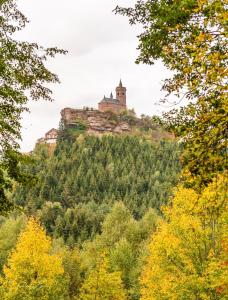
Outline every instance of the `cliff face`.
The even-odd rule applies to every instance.
[[[70,127],[72,128],[85,129],[87,133],[99,136],[106,133],[111,133],[118,134],[127,133],[132,134],[136,133],[140,131],[142,135],[145,134],[153,140],[158,141],[162,139],[175,139],[174,135],[166,131],[154,123],[150,118],[148,119],[138,118],[134,115],[121,113],[118,115],[114,113],[109,111],[103,112],[98,110],[90,109],[80,109],[64,108],[61,112],[61,121],[65,128]]]
[[[86,109],[78,109],[64,108],[61,112],[62,123],[67,127],[74,127],[80,124],[85,124],[88,133],[100,134],[108,132],[119,133],[128,132],[132,131],[130,124],[126,121],[120,120],[117,115],[116,115],[111,112],[102,112],[98,110]]]

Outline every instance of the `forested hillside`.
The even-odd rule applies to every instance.
[[[35,162],[30,171],[39,180],[33,188],[17,188],[13,196],[16,204],[23,206],[28,213],[38,215],[48,232],[55,237],[63,237],[68,244],[90,239],[101,230],[101,225],[105,216],[116,201],[122,201],[136,219],[141,218],[149,208],[154,208],[159,214],[161,205],[166,203],[171,193],[172,188],[177,182],[180,166],[179,160],[180,148],[174,141],[164,140],[157,142],[132,135],[106,135],[98,137],[67,129],[61,133],[54,154],[49,154],[47,145],[38,145],[33,155]]]
[[[173,100],[186,101],[186,105],[165,113],[161,119],[144,116],[138,124],[133,113],[125,110],[122,116],[112,115],[101,124],[82,110],[90,119],[90,124],[73,116],[68,124],[61,121],[57,145],[39,144],[31,155],[21,154],[18,142],[21,136],[22,112],[29,110],[28,100],[50,99],[51,92],[46,84],[58,81],[58,77],[43,66],[48,57],[65,51],[54,48],[45,49],[36,44],[14,40],[14,33],[24,28],[28,20],[17,8],[16,0],[2,0],[0,4],[1,17],[0,22],[1,54],[0,121],[0,299],[7,300],[167,300],[227,300],[228,290],[228,225],[227,188],[228,184],[227,163],[227,80],[225,68],[227,64],[227,3],[221,0],[137,1],[130,7],[116,7],[115,12],[127,16],[131,25],[138,24],[142,31],[138,36],[139,63],[153,64],[159,58],[170,71],[171,77],[164,81],[163,89],[166,93],[164,101],[172,107]],[[120,128],[113,133],[113,127],[107,126],[106,121]],[[164,134],[164,125],[171,134]]]

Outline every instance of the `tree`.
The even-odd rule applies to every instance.
[[[67,275],[69,279],[68,292],[70,299],[73,299],[79,296],[80,287],[81,287],[84,277],[85,269],[82,262],[79,249],[74,248],[76,249],[69,250],[71,249],[66,249],[64,252],[63,261],[64,271]]]
[[[106,251],[108,256],[109,264],[112,271],[121,272],[121,278],[124,286],[130,299],[140,299],[140,294],[139,277],[141,272],[146,250],[147,243],[151,233],[155,231],[159,218],[157,214],[150,208],[142,219],[137,221],[133,218],[128,209],[121,203],[117,202],[105,218],[102,227],[102,233],[96,236],[94,240],[85,244],[81,253],[82,260],[87,269],[94,269],[96,262],[100,257],[100,253]]]
[[[101,225],[106,214],[115,201],[123,201],[124,205],[133,213],[134,217],[138,219],[143,216],[149,207],[155,208],[159,211],[161,205],[165,203],[172,192],[172,188],[177,182],[180,170],[179,156],[180,148],[174,141],[151,141],[151,134],[147,139],[141,136],[130,135],[124,136],[104,136],[100,138],[84,135],[83,141],[75,138],[70,143],[64,139],[57,142],[57,147],[54,154],[46,158],[38,148],[32,156],[36,163],[26,169],[40,180],[32,187],[17,185],[12,196],[16,204],[28,209],[29,213],[33,214],[37,212],[48,233],[56,237],[64,234],[67,240],[68,235],[73,235],[76,243],[93,237],[96,233],[101,232]],[[56,213],[58,214],[58,219],[59,230],[57,236],[55,231]],[[62,211],[57,209],[58,205],[62,206]],[[72,216],[68,222],[68,215]],[[70,214],[66,213],[69,207]],[[66,230],[66,224],[70,230]]]
[[[185,142],[185,153],[182,161],[187,167],[187,172],[199,187],[207,185],[218,172],[223,172],[226,167],[226,147],[227,133],[226,126],[227,112],[226,99],[227,76],[226,67],[228,58],[227,49],[227,21],[226,0],[183,0],[177,1],[161,0],[139,0],[132,8],[116,8],[116,13],[128,16],[131,24],[139,23],[143,25],[143,31],[139,36],[139,47],[140,53],[136,63],[153,64],[155,60],[161,59],[167,68],[172,71],[173,75],[170,79],[165,80],[163,88],[167,93],[166,101],[168,96],[177,95],[179,103],[185,98],[189,104],[179,110],[174,110],[170,113],[165,115],[165,122],[170,129]]]
[[[19,234],[24,227],[26,219],[24,215],[17,217],[11,217],[3,220],[0,226],[0,273],[2,273],[2,269],[7,260],[8,257],[11,251],[14,247],[16,243]]]
[[[81,288],[81,291],[79,299],[84,300],[94,299],[101,300],[122,300],[127,299],[122,283],[121,278],[121,272],[109,272],[108,267],[109,269],[109,263],[107,258],[105,254],[101,254],[99,258],[95,269],[91,271],[91,272],[85,280]]]
[[[25,41],[19,41],[14,39],[14,34],[24,28],[28,21],[24,15],[17,9],[16,0],[0,0],[0,9],[1,13],[0,24],[0,114],[0,213],[4,213],[12,209],[13,205],[7,198],[6,191],[11,188],[13,180],[23,183],[31,181],[31,177],[20,169],[20,161],[28,162],[28,157],[19,153],[19,145],[21,126],[20,122],[22,113],[29,110],[27,104],[30,99],[37,101],[42,98],[46,100],[52,100],[51,95],[51,91],[45,84],[59,82],[58,77],[47,69],[44,64],[48,57],[53,57],[58,53],[65,53],[65,51],[54,48],[44,48],[39,46],[35,43],[29,43]]]
[[[24,231],[20,235],[17,243],[15,249],[10,256],[7,263],[4,267],[3,271],[4,275],[1,279],[3,294],[3,299],[21,299],[25,300],[38,299],[64,299],[65,292],[66,278],[64,278],[64,271],[61,257],[57,254],[51,254],[51,241],[49,237],[47,237],[44,230],[35,219],[31,218],[28,221]]]
[[[227,207],[226,196],[227,182],[226,177],[222,176],[217,181],[216,179],[199,195],[193,190],[179,187],[171,204],[165,208],[165,220],[162,221],[156,233],[152,236],[149,248],[149,255],[141,277],[141,288],[142,300],[163,299],[191,299],[195,300],[212,299],[226,299],[228,283],[227,248]]]

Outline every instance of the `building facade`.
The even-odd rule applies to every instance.
[[[54,128],[52,128],[52,129],[48,131],[45,135],[45,139],[44,137],[46,143],[56,143],[58,132],[58,130]]]
[[[119,86],[116,87],[116,96],[114,99],[112,92],[109,98],[105,96],[104,97],[98,104],[98,110],[103,112],[107,111],[111,111],[115,113],[118,113],[122,111],[127,109],[126,98],[126,86],[125,88],[122,84],[122,81],[120,80]]]

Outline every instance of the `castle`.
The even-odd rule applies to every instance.
[[[131,129],[128,123],[123,121],[118,124],[112,124],[109,120],[111,112],[117,114],[127,109],[126,100],[126,87],[124,87],[121,80],[116,88],[116,98],[114,98],[112,92],[109,98],[104,96],[104,97],[98,104],[98,110],[91,108],[85,107],[82,109],[64,108],[61,112],[61,119],[64,126],[75,127],[78,123],[83,122],[87,124],[89,133],[115,132],[116,133],[127,132],[131,130]],[[47,132],[43,138],[38,139],[37,144],[49,144],[56,143],[58,132],[56,129],[53,128]]]
[[[58,134],[58,130],[54,128],[53,128],[47,132],[44,137],[40,138],[37,140],[37,144],[51,144],[56,143],[57,138]]]
[[[111,92],[110,98],[104,97],[98,104],[98,110],[102,112],[109,111],[111,111],[115,113],[118,113],[122,111],[127,109],[126,102],[126,87],[123,87],[122,82],[120,79],[119,86],[116,87],[116,98],[114,98],[112,93]]]

